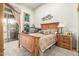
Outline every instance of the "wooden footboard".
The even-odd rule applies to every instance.
[[[35,55],[39,55],[39,37],[35,37],[27,34],[22,33],[20,34],[19,35],[19,39],[20,45],[21,45],[25,48],[30,52],[34,54]]]

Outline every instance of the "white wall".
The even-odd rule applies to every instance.
[[[79,26],[78,27],[78,43],[77,47],[78,49],[77,49],[79,53]],[[78,12],[78,23],[79,21],[79,10]],[[79,23],[77,24],[79,25]],[[79,6],[78,5],[78,7],[79,7]]]
[[[30,24],[34,23],[36,27],[40,27],[40,24],[43,23],[45,23],[40,19],[43,17],[49,15],[47,14],[51,14],[53,16],[52,23],[54,21],[60,22],[64,24],[65,28],[64,26],[63,31],[68,31],[73,33],[73,46],[76,47],[76,42],[77,38],[76,38],[78,33],[77,32],[78,28],[77,30],[77,23],[78,25],[77,21],[78,23],[77,18],[77,14],[76,10],[77,12],[76,7],[77,4],[68,3],[70,4],[66,3],[65,4],[63,3],[56,3],[58,4],[53,3],[51,4],[46,4],[42,6],[41,6],[37,9],[35,11],[21,5],[19,5],[13,4],[19,7],[20,10],[21,8],[21,19],[20,17],[21,25],[21,32],[22,30],[22,21],[24,18],[24,12],[28,13],[30,16]],[[45,21],[47,22],[51,22],[52,21]]]
[[[30,24],[33,24],[34,17],[34,13],[33,10],[30,9],[21,5],[13,4],[15,6],[19,8],[20,11],[21,9],[20,20],[20,29],[21,33],[23,29],[22,25],[24,18],[24,13],[26,13],[30,15],[30,19],[28,20],[30,20]]]
[[[68,31],[73,33],[73,43],[74,47],[76,47],[76,43],[77,37],[76,39],[77,33],[77,15],[76,8],[76,4],[68,3],[70,4],[66,3],[65,4],[63,3],[59,3],[55,4],[46,4],[42,6],[35,10],[35,19],[34,23],[36,27],[40,27],[40,24],[44,22],[40,19],[43,17],[49,14],[51,14],[53,17],[52,21],[57,21],[62,23],[66,26],[63,28],[63,31]],[[47,20],[47,22],[48,22],[48,21]]]

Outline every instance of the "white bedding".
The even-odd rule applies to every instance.
[[[41,52],[43,52],[54,44],[56,43],[56,34],[54,33],[55,34],[44,35],[46,34],[36,33],[32,33],[34,34],[29,34],[29,35],[37,37],[40,37],[39,42],[39,44]]]
[[[41,52],[43,52],[54,44],[56,43],[56,35],[54,34],[51,34],[47,35],[42,35],[40,38],[39,43]]]

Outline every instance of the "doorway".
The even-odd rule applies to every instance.
[[[5,4],[4,9],[4,13],[3,26],[3,31],[4,45],[4,55],[10,54],[11,53],[11,49],[12,49],[14,45],[10,44],[7,43],[11,43],[15,41],[18,41],[18,36],[19,28],[18,21],[15,16],[14,12],[17,13],[11,8],[12,7],[8,5],[10,4]],[[7,7],[6,8],[6,6],[7,6]],[[18,45],[18,42],[17,43]],[[16,45],[15,44],[15,46],[16,46]]]
[[[3,25],[4,29],[4,41],[5,43],[8,42],[12,41],[17,40],[17,35],[19,34],[16,34],[16,29],[18,25],[17,26],[18,23],[13,14],[11,10],[12,9],[5,8],[4,13],[4,18],[3,23],[4,21],[4,27]]]

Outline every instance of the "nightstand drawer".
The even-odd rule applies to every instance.
[[[68,40],[60,40],[57,42],[67,43],[65,44],[69,44],[72,43]]]
[[[63,48],[70,49],[71,49],[71,46],[68,44],[60,42],[59,44],[58,42],[58,46]]]
[[[62,42],[57,43],[60,45],[70,46],[70,43]]]
[[[64,40],[61,42],[68,44],[72,43],[69,41],[71,40]]]
[[[71,37],[63,36],[63,39],[69,41],[72,39]]]

